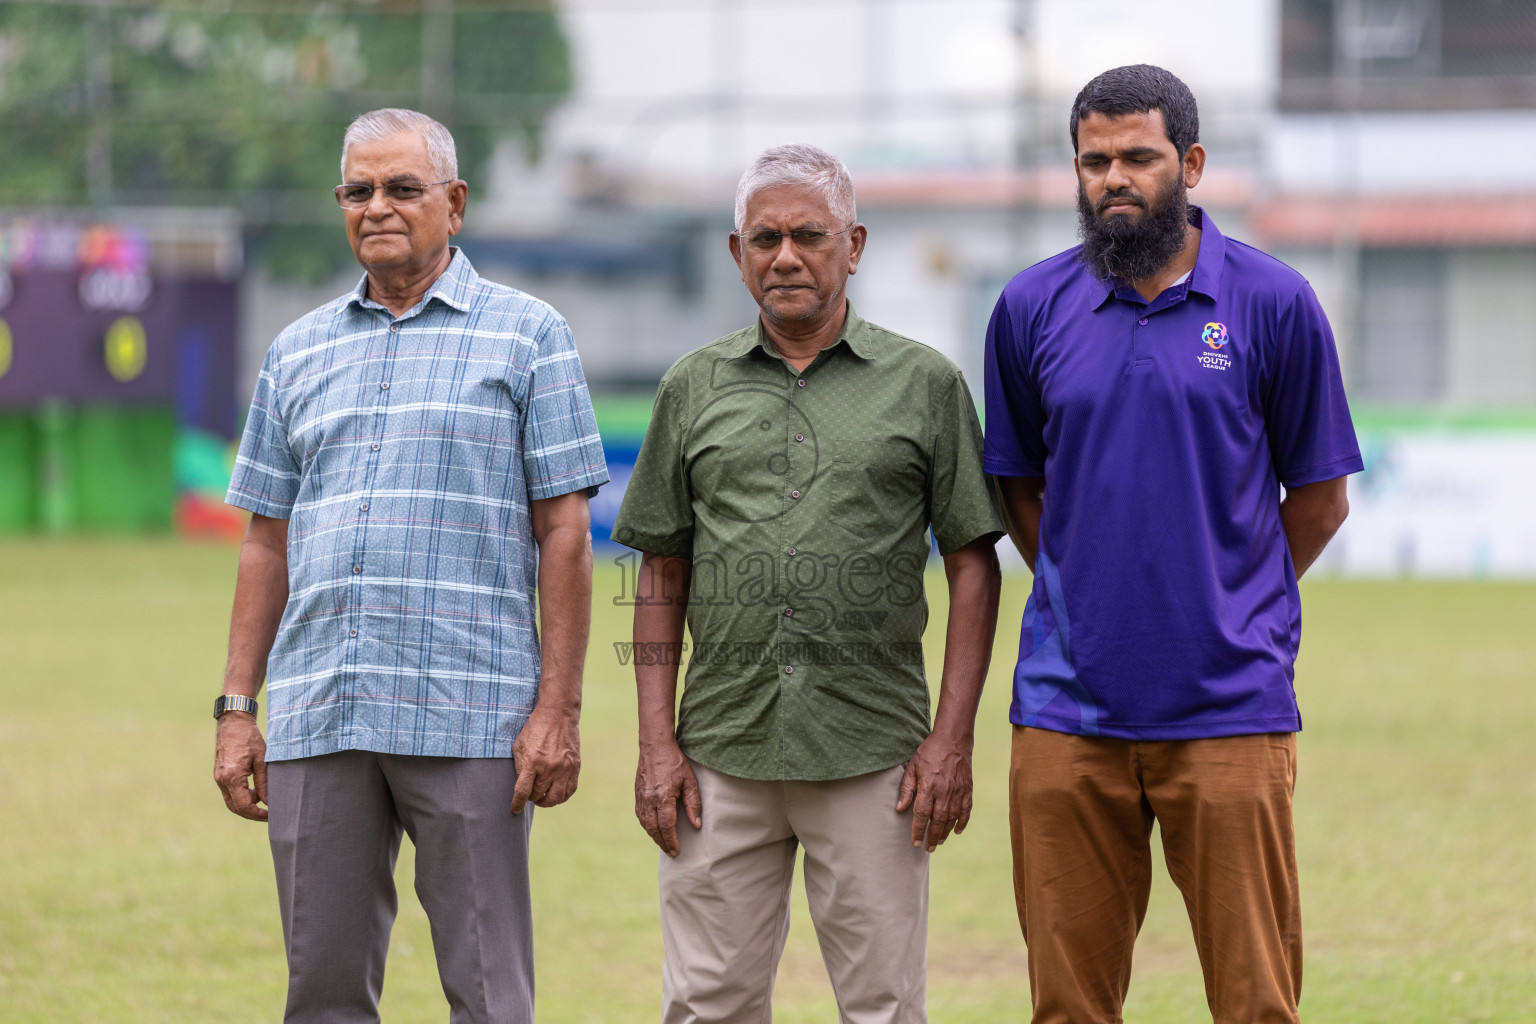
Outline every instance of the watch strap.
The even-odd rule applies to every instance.
[[[216,719],[226,712],[231,711],[244,711],[256,716],[259,703],[255,698],[241,695],[222,695],[216,699],[214,706],[214,715]]]

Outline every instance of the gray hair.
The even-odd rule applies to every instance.
[[[417,133],[425,142],[433,173],[442,179],[457,179],[457,159],[454,139],[446,126],[425,114],[404,108],[382,108],[362,114],[353,121],[344,135],[341,165],[344,178],[347,152],[353,143],[380,141],[405,133]]]
[[[856,218],[855,194],[850,174],[844,164],[830,153],[809,144],[791,144],[769,148],[758,157],[741,178],[735,194],[734,209],[735,228],[739,232],[744,226],[747,203],[758,191],[781,185],[801,185],[819,192],[825,200],[832,215],[842,224],[851,224]]]

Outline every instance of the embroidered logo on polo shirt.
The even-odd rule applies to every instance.
[[[1201,337],[1202,342],[1212,351],[1199,353],[1197,357],[1201,365],[1206,368],[1225,371],[1231,366],[1232,360],[1229,355],[1220,351],[1230,340],[1226,325],[1216,322],[1210,322],[1205,325]]]

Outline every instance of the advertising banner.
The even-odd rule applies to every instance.
[[[1431,420],[1372,426],[1368,419],[1358,431],[1367,469],[1350,480],[1350,516],[1318,566],[1318,571],[1353,576],[1511,577],[1536,577],[1536,416],[1528,424],[1517,417],[1500,424],[1492,418],[1462,425]]]

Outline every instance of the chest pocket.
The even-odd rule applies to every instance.
[[[747,523],[762,523],[792,512],[820,475],[813,430],[803,413],[787,401],[779,389],[747,387],[730,389],[707,403],[692,419],[687,457],[689,485],[696,498],[721,518]],[[790,440],[797,435],[813,439],[810,445]]]
[[[832,518],[840,527],[861,538],[872,538],[927,525],[925,514],[927,469],[918,452],[910,446],[897,442],[834,440],[830,479]]]

